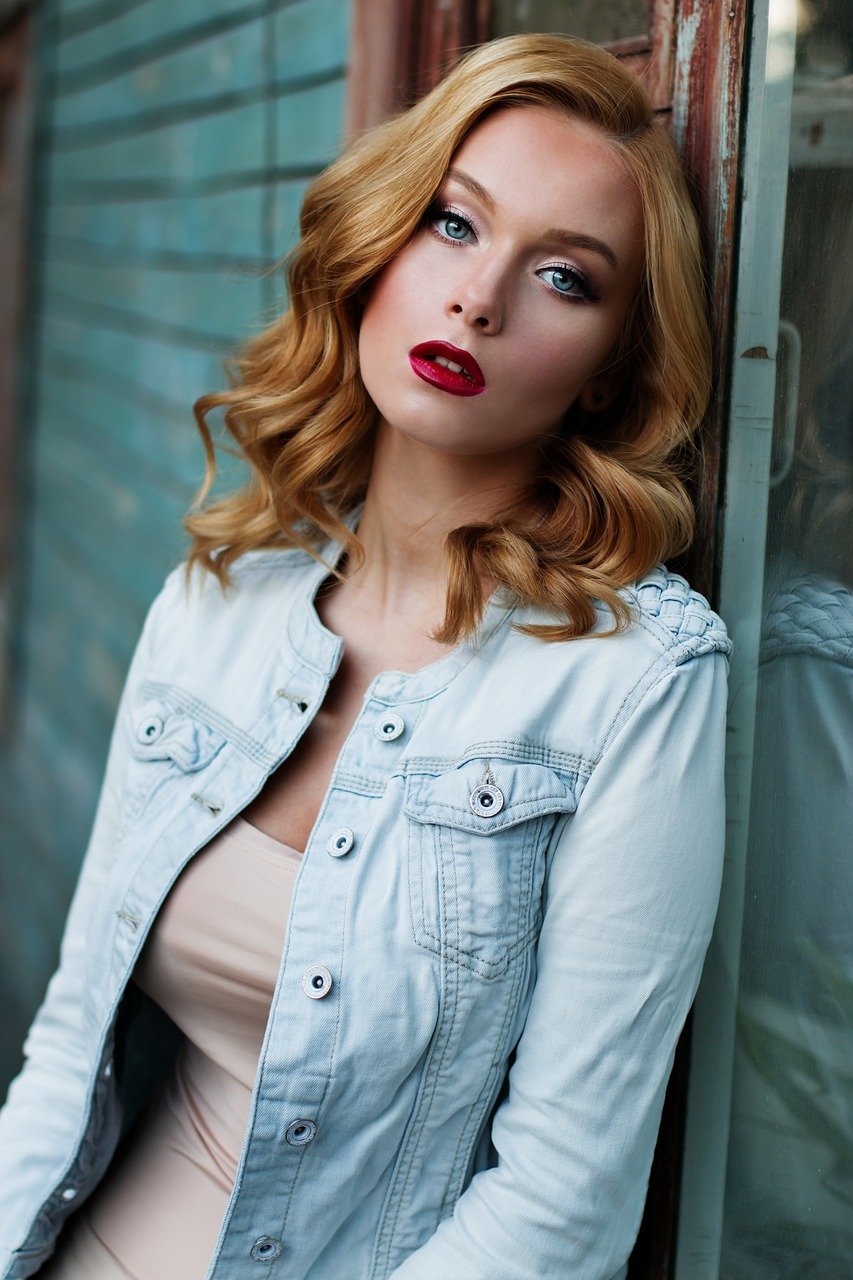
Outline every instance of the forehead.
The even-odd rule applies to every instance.
[[[624,249],[641,241],[643,216],[639,189],[621,159],[599,129],[556,108],[523,105],[501,108],[475,124],[455,153],[450,166],[473,175],[493,196],[499,214],[512,218],[517,216],[546,224],[557,224],[618,239]]]

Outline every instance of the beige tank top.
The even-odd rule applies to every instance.
[[[105,1178],[59,1239],[56,1254],[37,1275],[48,1280],[203,1280],[209,1266],[239,1163],[257,1065],[278,973],[292,888],[302,855],[237,817],[188,863],[161,907],[134,971],[134,981],[165,1010],[186,1036],[172,1074],[121,1144]]]

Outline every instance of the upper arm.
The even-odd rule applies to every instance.
[[[112,730],[105,771],[91,831],[63,929],[58,964],[24,1042],[24,1065],[10,1086],[0,1119],[0,1255],[16,1246],[31,1216],[61,1174],[83,1119],[87,1083],[92,1069],[95,1046],[86,1039],[82,1018],[86,968],[86,942],[90,913],[116,853],[123,801],[122,784],[129,752],[130,713],[147,670],[158,621],[163,611],[170,579],[150,608],[132,656]]]
[[[713,652],[666,668],[611,736],[576,808],[558,830],[550,852],[543,920],[536,956],[536,984],[509,1080],[509,1094],[495,1114],[492,1133],[498,1164],[477,1174],[434,1236],[394,1273],[394,1280],[487,1280],[525,1280],[532,1274],[575,1280],[609,1280],[627,1259],[638,1230],[666,1084],[677,1039],[696,989],[718,902],[724,838],[723,774],[727,669],[725,655]]]

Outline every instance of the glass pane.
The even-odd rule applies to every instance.
[[[597,0],[492,0],[489,38],[510,34],[529,32],[552,32],[578,36],[599,43],[603,43],[647,35],[648,0],[609,0],[608,4]]]
[[[853,1275],[853,812],[853,543],[850,533],[853,466],[850,429],[853,382],[853,12],[849,0],[797,4],[795,53],[764,582],[729,1145],[719,1275],[727,1280],[836,1280]]]

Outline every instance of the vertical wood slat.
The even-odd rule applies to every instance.
[[[26,208],[28,164],[33,125],[33,86],[30,72],[32,25],[30,14],[24,9],[0,33],[0,136],[4,144],[0,156],[0,185],[3,197],[0,209],[0,278],[4,283],[0,303],[0,582],[8,571],[9,543],[15,498],[12,480],[15,454],[14,423],[16,411],[19,336],[23,320],[25,277]],[[2,677],[0,673],[0,703],[2,699]]]
[[[429,91],[463,51],[488,37],[489,0],[448,0],[444,3],[419,4],[414,0],[351,0],[353,8],[351,53],[346,110],[346,131],[350,138],[412,103]]]

